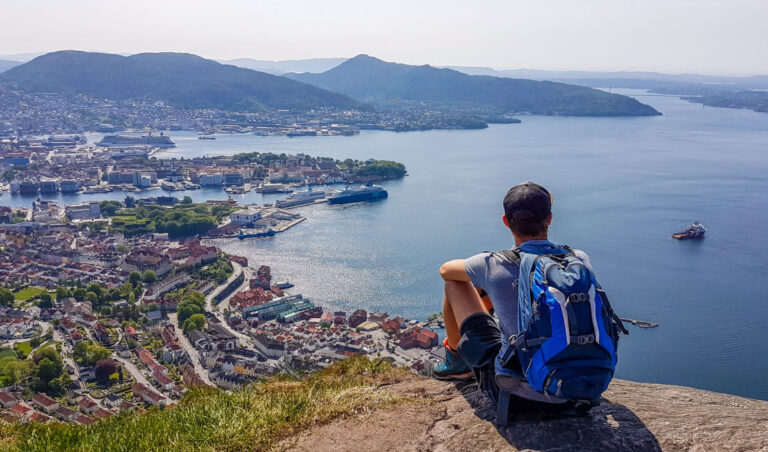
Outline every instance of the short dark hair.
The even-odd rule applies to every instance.
[[[547,232],[549,219],[551,211],[551,195],[544,187],[532,182],[526,182],[510,188],[504,198],[503,204],[506,218],[511,231],[518,236],[528,237],[540,235]]]

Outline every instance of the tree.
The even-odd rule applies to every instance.
[[[105,359],[111,356],[111,351],[101,346],[90,341],[83,341],[76,346],[73,355],[76,361],[77,361],[84,365],[89,366],[94,364],[100,360]]]
[[[54,346],[46,346],[35,353],[33,357],[33,361],[39,364],[42,360],[46,359],[59,365],[62,365],[62,358],[56,350]]]
[[[156,273],[152,270],[146,270],[142,276],[142,279],[143,283],[147,284],[151,284],[157,281],[158,277],[157,279]]]
[[[86,291],[88,292],[92,292],[96,294],[98,296],[101,294],[102,288],[100,284],[96,283],[91,283],[87,286]]]
[[[184,196],[183,201],[182,199],[182,204],[188,205],[193,203],[191,202],[193,202],[191,197],[189,196]]]
[[[85,299],[93,304],[97,304],[99,299],[98,295],[95,293],[90,291],[86,293],[85,298]]]
[[[39,379],[46,382],[46,384],[53,379],[59,377],[61,374],[62,369],[61,365],[53,362],[47,358],[43,358],[38,364],[38,372],[37,374]]]
[[[131,271],[129,275],[129,280],[132,285],[135,286],[141,281],[142,277],[141,273],[137,271]]]
[[[114,360],[110,359],[103,359],[96,362],[94,370],[96,380],[100,383],[104,384],[108,382],[111,375],[117,372],[117,364]]]
[[[40,301],[38,303],[38,307],[42,309],[48,309],[52,308],[53,304],[50,295],[46,294],[43,295],[49,295],[46,297],[40,297]]]
[[[49,396],[56,397],[63,395],[65,391],[66,387],[64,380],[65,377],[63,375],[59,377],[51,380],[48,383],[46,391],[45,391]]]
[[[183,303],[179,305],[177,312],[178,312],[178,321],[182,324],[193,315],[200,313],[200,310],[195,305]]]
[[[56,299],[60,301],[61,300],[65,298],[70,296],[70,291],[65,287],[59,286],[56,291]]]
[[[119,245],[114,249],[120,254],[127,254],[128,252],[128,248],[124,245]]]
[[[77,300],[80,301],[84,300],[86,293],[86,292],[85,288],[80,287],[76,289],[75,289],[73,293],[73,297]]]
[[[187,333],[194,330],[201,330],[205,325],[205,316],[202,314],[195,314],[190,317],[183,323],[182,330]]]
[[[0,368],[0,374],[8,379],[8,384],[14,384],[24,380],[30,376],[32,372],[32,362],[27,360],[11,360],[1,367]]]
[[[0,305],[8,306],[12,306],[15,300],[14,294],[9,290],[3,287],[0,287]]]

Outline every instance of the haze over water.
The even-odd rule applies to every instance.
[[[764,229],[768,218],[768,115],[750,111],[704,107],[672,97],[639,96],[665,116],[638,118],[590,118],[522,117],[523,124],[490,126],[487,130],[396,133],[365,131],[356,137],[259,137],[251,135],[219,135],[217,141],[198,141],[192,133],[170,133],[180,146],[157,157],[210,155],[254,151],[365,159],[389,159],[404,162],[411,176],[384,184],[390,197],[381,203],[338,206],[322,205],[300,209],[309,220],[271,239],[217,241],[224,250],[249,257],[251,265],[269,264],[276,279],[295,282],[297,291],[320,305],[351,311],[359,307],[420,319],[441,309],[441,282],[436,269],[446,260],[513,246],[512,238],[501,222],[503,195],[510,186],[529,179],[546,186],[554,195],[551,240],[587,251],[616,311],[624,317],[659,322],[659,328],[645,330],[630,326],[631,334],[620,341],[618,376],[634,380],[685,385],[768,400],[768,336],[768,307],[761,287],[768,269],[768,240]],[[704,241],[674,241],[669,235],[698,218],[710,229]],[[227,198],[221,190],[200,190],[187,192],[196,201]],[[123,199],[123,192],[62,198],[65,203],[89,199]],[[272,202],[280,196],[251,193],[237,197],[240,202]],[[32,199],[4,194],[0,204],[29,205]]]

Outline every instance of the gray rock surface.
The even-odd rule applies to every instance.
[[[380,389],[400,396],[403,400],[389,408],[332,422],[301,433],[280,444],[280,449],[289,450],[324,451],[398,450],[417,451],[485,451],[508,450],[581,451],[590,450],[678,450],[701,451],[723,450],[746,451],[768,451],[768,402],[748,399],[684,387],[637,383],[615,379],[604,396],[605,402],[582,417],[562,417],[549,414],[513,414],[509,426],[497,427],[493,422],[496,413],[490,401],[478,393],[475,385],[461,386],[429,379],[414,378]]]

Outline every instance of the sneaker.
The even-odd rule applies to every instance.
[[[457,352],[451,349],[446,344],[445,349],[445,359],[433,367],[432,373],[435,378],[443,380],[468,380],[474,377],[473,373]]]

